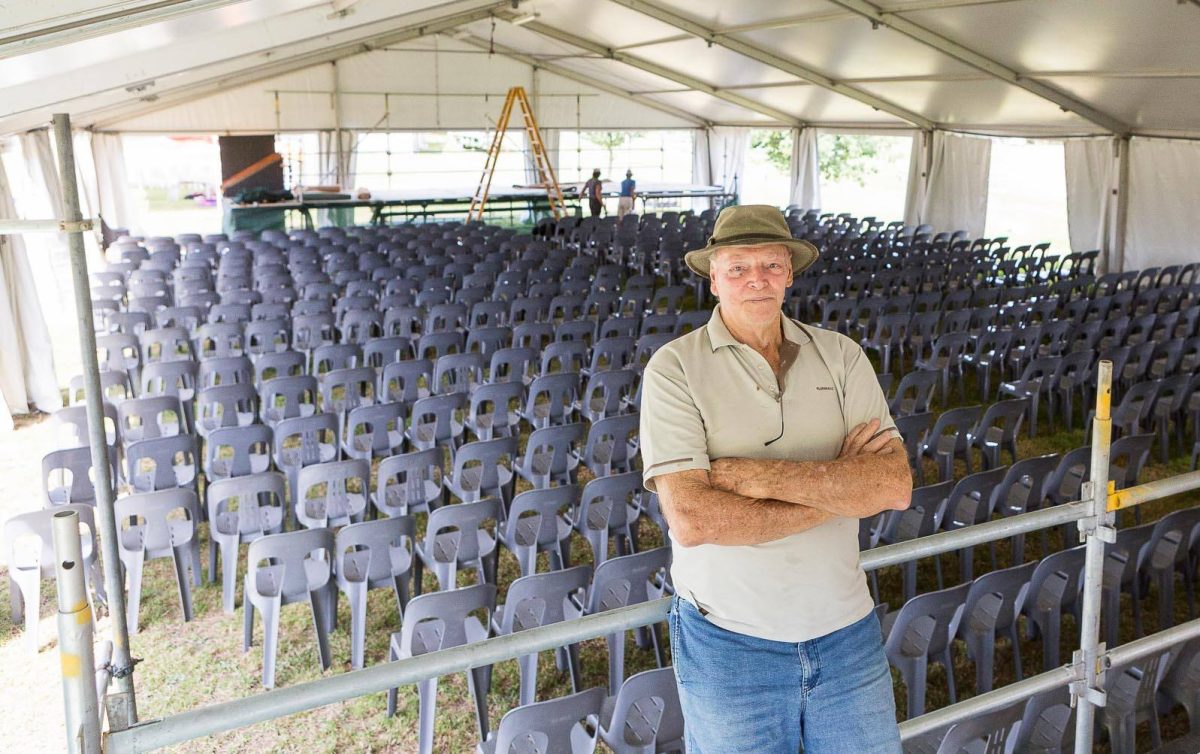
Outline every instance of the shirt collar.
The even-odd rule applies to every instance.
[[[706,327],[712,350],[715,351],[724,346],[730,346],[741,345],[740,341],[736,340],[729,331],[720,314],[721,308],[719,302],[715,307]],[[798,346],[808,343],[811,339],[801,327],[789,317],[784,316],[781,311],[782,332],[785,339]]]

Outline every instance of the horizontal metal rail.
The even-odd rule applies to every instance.
[[[1168,477],[1110,493],[1108,497],[1108,510],[1113,511],[1128,508],[1154,500],[1194,490],[1200,489],[1200,470]]]
[[[666,619],[670,600],[665,598],[407,659],[393,661],[239,699],[189,710],[164,718],[146,721],[108,734],[107,751],[117,754],[150,750],[292,714],[448,674],[660,622]],[[1074,502],[869,550],[859,557],[863,569],[871,570],[1059,525],[1083,518],[1086,503]],[[1044,690],[1074,681],[1074,670],[1068,667],[1016,683],[901,724],[904,738],[920,735],[962,718],[963,714],[995,709]],[[1156,482],[1124,490],[1141,502],[1200,487],[1200,474],[1189,474],[1189,483],[1166,486]],[[951,709],[966,710],[949,717]]]
[[[1023,701],[1037,694],[1067,685],[1083,678],[1083,667],[1065,665],[900,723],[901,738],[908,740],[945,728],[957,722],[970,717],[995,711]],[[1108,650],[1106,666],[1116,669],[1200,636],[1200,619],[1195,619]]]
[[[93,230],[95,222],[90,219],[74,221],[52,219],[40,220],[14,220],[0,219],[0,235],[16,235],[28,233],[40,233],[44,232],[57,233],[66,233]]]

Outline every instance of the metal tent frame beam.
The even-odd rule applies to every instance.
[[[864,17],[876,25],[884,26],[949,56],[965,64],[981,70],[995,78],[1023,89],[1116,135],[1127,136],[1131,130],[1129,126],[1116,118],[1055,88],[1028,77],[982,54],[940,35],[893,12],[886,11],[866,0],[830,0],[830,2]]]
[[[128,103],[122,103],[91,112],[89,120],[92,128],[102,130],[118,122],[155,113],[194,99],[201,98],[233,87],[244,86],[300,70],[325,64],[381,47],[398,44],[418,38],[451,30],[492,16],[496,10],[512,6],[506,0],[487,0],[467,5],[464,9],[455,12],[411,22],[399,28],[289,57],[284,57],[264,65],[260,63],[262,52],[251,55],[244,70],[211,77],[185,85],[167,89],[152,102],[141,108],[134,108]]]
[[[0,36],[0,59],[34,52],[176,18],[241,2],[246,0],[159,0],[130,8],[93,15],[83,15],[58,23],[26,31]]]
[[[674,82],[693,90],[701,92],[748,110],[759,113],[788,126],[803,127],[809,124],[795,116],[751,99],[719,88],[673,69],[628,54],[537,21],[521,24],[524,29],[554,40],[630,66]]]
[[[698,127],[709,127],[713,124],[695,115],[645,96],[596,80],[590,80],[584,75],[553,63],[549,63],[499,44],[491,43],[473,35],[463,35],[458,40],[483,50],[494,49],[496,54],[578,83],[637,103],[691,123]]]
[[[704,26],[672,11],[645,0],[610,0],[615,3],[644,15],[682,30],[693,36],[732,51],[770,67],[832,92],[854,100],[879,111],[883,111],[925,130],[931,130],[937,126],[932,120],[860,89],[835,80],[816,70],[758,46]]]

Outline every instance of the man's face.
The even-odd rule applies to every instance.
[[[768,322],[778,318],[787,290],[793,280],[790,251],[782,244],[747,247],[727,247],[714,254],[710,267],[710,285],[712,293],[720,300],[723,311],[750,322]]]

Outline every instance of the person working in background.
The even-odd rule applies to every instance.
[[[636,197],[636,181],[632,178],[632,174],[631,170],[627,170],[625,177],[621,184],[618,205],[618,220],[628,213],[633,211]]]
[[[600,177],[601,173],[600,169],[594,169],[591,178],[585,183],[581,192],[581,197],[586,197],[589,205],[591,216],[596,218],[600,215],[603,208],[602,198],[603,190],[603,182]]]

